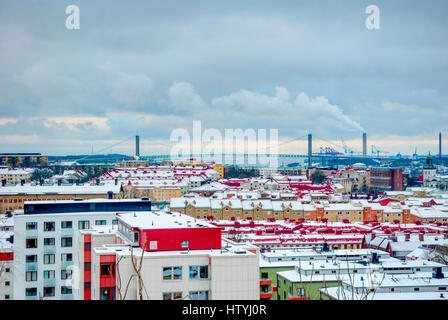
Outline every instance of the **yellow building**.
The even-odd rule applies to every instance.
[[[23,185],[19,185],[0,187],[0,213],[5,213],[9,211],[13,212],[14,210],[23,209],[24,203],[25,201],[54,200],[72,200],[76,198],[90,199],[97,198],[107,198],[111,195],[114,199],[122,198],[121,186],[112,184],[106,185],[92,185],[88,184],[80,185],[64,185],[58,186],[57,184],[45,185],[36,185],[27,184]]]
[[[30,181],[31,173],[22,169],[13,169],[6,167],[4,168],[0,168],[0,182],[8,184],[17,184],[22,182],[26,183]]]

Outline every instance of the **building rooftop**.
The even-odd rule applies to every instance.
[[[168,211],[149,211],[145,212],[125,213],[117,214],[117,219],[129,227],[143,230],[154,229],[167,229],[190,228],[219,228],[204,221],[195,219],[186,215],[177,213],[172,213]]]

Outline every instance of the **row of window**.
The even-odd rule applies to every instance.
[[[50,232],[55,231],[56,226],[55,222],[44,222],[44,231],[48,231]],[[90,221],[86,220],[83,220],[78,222],[78,227],[80,230],[89,229],[90,225]],[[61,221],[61,229],[69,229],[73,228],[73,222],[71,221]],[[38,226],[38,222],[27,222],[26,225],[26,230],[37,230]],[[105,225],[107,224],[107,220],[95,220],[95,225]],[[111,222],[114,224],[118,224],[118,221],[119,220],[115,219]]]
[[[38,247],[38,239],[36,238],[27,238],[26,241],[26,248],[29,249],[33,249]],[[72,237],[62,237],[61,240],[61,247],[72,247]],[[55,238],[44,238],[44,246],[55,245]]]
[[[54,264],[55,262],[55,254],[45,254],[43,255],[44,259],[44,264]],[[65,253],[61,254],[61,261],[65,262],[69,262],[73,261],[73,255],[70,253]],[[26,263],[37,263],[38,260],[37,255],[26,255]]]
[[[189,269],[189,279],[207,279],[209,278],[208,271],[208,265],[203,265],[205,266],[190,266]],[[171,267],[164,267],[163,270],[163,280],[181,280],[182,278],[182,267],[180,266],[175,266]]]
[[[26,281],[29,282],[33,281],[37,281],[37,271],[27,271],[26,274]],[[61,279],[63,280],[72,279],[72,270],[61,270]],[[53,270],[45,270],[43,276],[44,274],[44,279],[55,279],[55,271]]]
[[[51,297],[55,296],[55,287],[44,287],[43,290],[43,296],[46,297]],[[25,294],[27,297],[32,296],[37,296],[37,288],[26,288],[25,290]],[[72,294],[72,288],[67,286],[61,286],[61,294]]]
[[[207,291],[190,291],[188,295],[189,299],[192,300],[209,300],[209,292]],[[162,299],[165,300],[182,300],[182,292],[168,292],[162,294]]]

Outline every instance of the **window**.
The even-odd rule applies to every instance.
[[[5,300],[9,300],[10,299],[10,295],[8,294],[5,295]]]
[[[62,238],[61,239],[61,247],[72,247],[72,237],[64,237]]]
[[[266,272],[262,272],[261,274],[261,278],[264,279],[270,279],[268,277],[268,273]]]
[[[414,291],[420,291],[420,288],[414,288]]]
[[[26,281],[37,281],[37,271],[29,271],[27,272],[26,273]]]
[[[5,286],[10,286],[10,281],[5,281]]]
[[[55,244],[55,238],[44,238],[44,246],[56,245]]]
[[[85,243],[84,247],[86,251],[87,250],[90,250],[91,248],[91,243]]]
[[[80,230],[89,229],[90,224],[88,220],[86,221],[79,221],[78,226],[78,227]]]
[[[5,273],[9,273],[10,272],[10,268],[5,268]]]
[[[106,264],[101,264],[101,276],[110,276],[115,274],[115,264],[113,263],[108,263]]]
[[[37,261],[37,255],[27,255],[26,258],[26,263],[36,263]]]
[[[89,282],[85,282],[84,285],[85,290],[86,289],[90,289],[91,287],[91,283]]]
[[[61,278],[62,280],[71,279],[72,277],[72,270],[61,270]]]
[[[189,295],[191,300],[208,300],[208,291],[190,291]]]
[[[44,231],[55,231],[55,222],[44,222]]]
[[[55,287],[44,287],[43,289],[43,293],[44,297],[54,297],[55,295]]]
[[[112,220],[112,224],[115,225],[119,224],[118,223],[118,221],[119,220],[116,219]]]
[[[37,288],[26,288],[26,296],[37,296]]]
[[[61,294],[72,294],[72,288],[67,286],[61,286]]]
[[[55,271],[53,270],[45,270],[44,273],[44,279],[54,279],[55,277]]]
[[[37,230],[37,222],[27,222],[26,225],[26,230]]]
[[[30,239],[26,239],[26,248],[37,248],[37,239],[35,238],[28,238]]]
[[[55,255],[53,254],[44,254],[44,264],[54,264],[55,262]]]
[[[191,279],[208,279],[208,267],[207,265],[205,266],[190,266],[189,270],[190,278]]]
[[[169,293],[163,293],[163,300],[181,300],[182,298],[182,292],[173,292]]]
[[[96,220],[95,223],[95,225],[106,225],[106,220]]]
[[[84,267],[86,271],[87,270],[90,270],[91,267],[91,263],[90,262],[86,262]]]
[[[72,228],[72,221],[62,221],[61,224],[61,228],[64,229],[68,229]]]
[[[438,290],[442,291],[446,291],[447,289],[447,287],[438,287]]]
[[[101,300],[114,300],[115,289],[113,288],[102,288],[101,291]]]
[[[61,261],[68,261],[68,262],[72,261],[72,254],[70,253],[66,253],[68,254],[61,254]]]
[[[164,267],[163,270],[163,280],[175,280],[182,279],[182,267],[178,266],[174,267]]]
[[[189,241],[182,241],[181,243],[181,247],[184,248],[189,248]]]

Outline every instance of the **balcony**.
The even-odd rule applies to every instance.
[[[36,262],[32,262],[34,263],[26,263],[26,271],[37,271],[38,269],[38,263]]]
[[[288,300],[310,300],[309,296],[308,298],[304,297],[303,297],[288,297]]]
[[[62,237],[69,236],[73,236],[73,228],[61,228],[61,235]]]
[[[43,286],[46,287],[55,287],[56,285],[56,279],[54,278],[44,278],[43,281]]]
[[[263,279],[261,280],[260,281],[260,285],[270,285],[272,284],[272,280],[268,279]]]
[[[272,293],[270,292],[266,292],[268,293],[260,293],[260,299],[265,299],[272,298]]]
[[[64,270],[73,265],[73,261],[61,261],[61,269]]]
[[[61,300],[73,300],[73,294],[61,294]]]
[[[54,245],[47,245],[45,246],[44,247],[44,254],[55,254],[56,252],[56,246]]]
[[[38,237],[38,230],[36,229],[32,229],[30,230],[26,230],[26,232],[25,236],[28,237]]]

